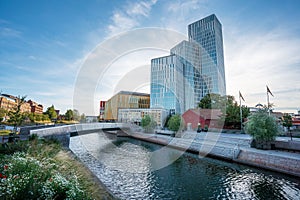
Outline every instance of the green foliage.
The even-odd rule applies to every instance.
[[[75,109],[73,109],[73,120],[78,121],[80,121],[81,117],[79,111]]]
[[[226,96],[222,96],[218,94],[207,94],[200,102],[198,106],[201,108],[206,109],[220,109],[223,114],[221,117],[222,122],[224,122],[225,127],[231,127],[240,128],[240,107],[233,96],[228,95]],[[245,106],[242,106],[242,119],[247,118],[250,113],[250,109]]]
[[[9,135],[11,132],[11,130],[0,130],[0,136],[5,135]]]
[[[80,122],[83,123],[87,122],[86,121],[86,117],[84,113],[82,114],[81,114],[80,118]]]
[[[149,115],[145,115],[142,119],[141,122],[141,126],[144,128],[145,132],[153,132],[153,131],[157,124],[156,123]]]
[[[62,148],[57,142],[38,140],[36,136],[29,141],[22,141],[18,143],[18,146],[25,144],[26,148],[15,150],[19,152],[9,155],[4,155],[0,156],[0,199],[80,199],[91,199],[82,186],[81,181],[73,169],[75,165],[64,159],[60,160],[56,158]],[[65,168],[67,163],[69,167]]]
[[[260,141],[264,142],[273,141],[278,133],[279,132],[277,123],[276,122],[275,118],[272,118],[274,117],[268,115],[268,113],[262,110],[258,112],[253,114],[249,117],[249,121],[246,124],[245,128],[246,132],[252,136],[256,141]]]
[[[17,128],[17,126],[20,126],[23,122],[26,116],[24,115],[26,114],[21,113],[21,107],[25,102],[26,96],[21,96],[23,97],[18,97],[16,106],[13,110],[8,113],[9,118],[8,122],[12,124],[14,127],[14,132],[16,132]]]
[[[288,131],[292,125],[292,117],[288,114],[284,114],[282,120],[283,118],[283,125],[282,123],[283,126],[288,128]]]
[[[221,109],[221,110],[225,108],[226,102],[226,96],[222,96],[218,94],[210,93],[203,97],[199,103],[199,105],[198,106],[203,109]]]
[[[1,108],[0,109],[0,121],[1,123],[6,115],[7,115],[7,111],[5,109]]]
[[[45,113],[47,116],[48,114],[48,118],[52,120],[58,119],[57,118],[57,114],[55,110],[54,105],[53,105],[49,107],[48,107]]]
[[[35,123],[36,122],[46,121],[50,121],[49,116],[46,114],[45,114],[30,113],[26,116],[28,117],[30,121]]]
[[[182,120],[180,115],[176,114],[177,115],[174,115],[169,119],[168,124],[168,128],[169,130],[177,132],[179,130],[182,123]]]
[[[56,170],[60,167],[51,159],[45,159],[39,160],[28,155],[24,153],[15,153],[14,155],[5,157],[0,167],[2,169],[1,173],[0,184],[0,194],[1,198],[6,199],[91,199],[80,187],[79,183],[75,175],[64,176]]]
[[[70,109],[68,109],[65,114],[66,121],[67,120],[73,120],[74,118],[74,114],[72,110]]]

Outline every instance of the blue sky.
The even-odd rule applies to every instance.
[[[254,106],[258,103],[266,104],[266,84],[275,95],[269,99],[275,104],[275,110],[280,111],[296,112],[300,107],[300,11],[300,1],[296,0],[281,1],[277,0],[196,0],[186,1],[172,0],[133,1],[71,0],[54,0],[50,1],[42,0],[0,0],[0,91],[14,95],[27,95],[27,99],[31,99],[43,104],[45,108],[53,104],[64,113],[69,108],[76,108],[74,101],[74,92],[83,68],[99,46],[112,39],[118,38],[118,34],[134,30],[152,27],[170,30],[186,35],[188,24],[214,13],[223,24],[223,31],[227,93],[237,98],[240,89],[248,106]],[[98,100],[106,100],[118,90],[127,89],[122,82],[131,77],[129,72],[138,68],[149,68],[151,58],[167,54],[167,49],[146,49],[123,54],[113,61],[106,73],[106,80],[99,78],[92,95],[92,109],[86,109],[80,105],[79,111],[91,115],[98,114]],[[149,86],[141,84],[137,91],[149,92]],[[143,36],[138,36],[130,42],[143,40]],[[103,82],[110,83],[104,87]],[[90,76],[85,75],[87,82]]]

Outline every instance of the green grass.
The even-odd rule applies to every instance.
[[[89,170],[79,161],[75,157],[72,152],[61,147],[59,142],[52,140],[49,141],[37,139],[37,137],[33,137],[30,141],[19,141],[16,143],[10,143],[5,147],[1,145],[0,150],[0,199],[20,199],[18,198],[27,199],[48,198],[53,192],[57,192],[49,199],[64,199],[68,197],[71,199],[114,199],[112,197]],[[20,177],[19,179],[15,177]]]
[[[10,135],[8,134],[12,132],[9,130],[0,130],[0,136]]]

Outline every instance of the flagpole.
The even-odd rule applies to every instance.
[[[267,106],[269,115],[270,117],[270,111],[269,104],[270,106],[269,101],[269,96],[268,85],[267,87]]]
[[[241,134],[243,129],[242,126],[242,113],[241,100],[241,94],[240,96],[239,94],[240,106],[240,114],[241,128]],[[238,93],[240,94],[240,92]]]

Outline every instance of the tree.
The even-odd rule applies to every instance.
[[[11,110],[8,115],[9,115],[9,119],[8,122],[13,124],[14,128],[14,133],[18,132],[17,131],[17,127],[21,125],[23,122],[25,118],[25,116],[22,112],[21,114],[21,107],[25,102],[26,96],[19,97],[19,95],[16,100],[16,105],[12,112]]]
[[[229,96],[228,94],[226,102],[226,113],[224,117],[224,125],[227,127],[237,128],[240,129],[241,124],[240,107],[236,101],[235,100],[233,96]],[[250,113],[250,111],[248,107],[247,106],[243,106],[241,107],[242,111],[242,119],[247,118]]]
[[[199,101],[198,107],[199,107],[203,109],[221,109],[221,110],[225,108],[226,104],[226,96],[222,96],[219,94],[210,93],[206,95]]]
[[[41,115],[42,121],[50,121],[49,116],[45,114],[43,114]]]
[[[146,115],[142,118],[141,122],[141,126],[144,128],[145,132],[153,132],[154,128],[156,127],[156,123],[153,119],[153,118],[148,115]]]
[[[53,105],[49,107],[48,107],[45,113],[46,114],[48,115],[49,119],[54,120],[58,119],[57,118],[57,114],[55,110],[54,105]]]
[[[284,114],[283,117],[283,124],[282,124],[285,128],[286,126],[290,134],[291,139],[292,141],[292,134],[290,130],[290,126],[291,128],[293,124],[292,123],[292,117],[288,114]]]
[[[279,131],[278,130],[278,126],[274,117],[270,116],[269,115],[265,110],[261,110],[256,113],[252,114],[249,118],[248,122],[246,124],[245,128],[246,132],[252,136],[253,140],[251,146],[254,147],[261,149],[271,149],[271,142],[275,140],[275,138]]]
[[[220,119],[223,124],[224,121],[224,126],[227,127],[234,128],[238,128],[240,129],[241,122],[240,121],[240,107],[233,96],[229,95],[225,96],[222,96],[218,94],[215,94],[211,93],[213,94],[208,94],[201,99],[198,106],[203,109],[220,109],[223,114],[222,113],[221,119]],[[249,108],[245,107],[247,106],[242,106],[242,118],[247,118],[250,112]]]
[[[74,114],[72,110],[70,109],[68,109],[65,114],[65,116],[66,120],[70,120],[69,121],[74,119]]]
[[[1,108],[0,109],[0,122],[2,122],[7,113],[7,111],[5,109]]]
[[[177,115],[174,115],[169,119],[168,124],[168,128],[169,130],[177,132],[179,130],[182,123],[182,120],[180,115],[176,114]]]
[[[73,109],[73,120],[78,121],[80,121],[81,117],[79,111],[77,109]]]
[[[80,121],[81,123],[85,123],[86,121],[86,117],[84,113],[82,113],[80,117]]]

